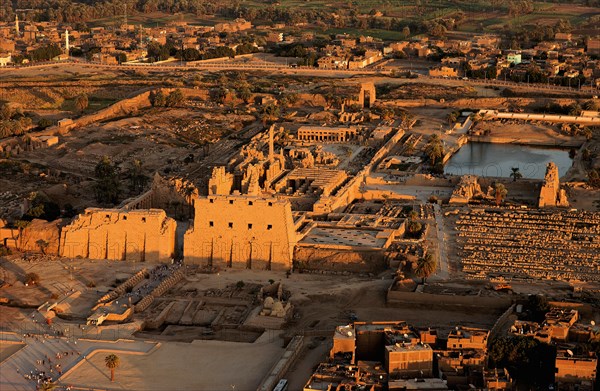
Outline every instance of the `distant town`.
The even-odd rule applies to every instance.
[[[0,11],[0,390],[205,390],[210,391],[599,390],[600,314],[600,2],[593,0],[565,2],[516,0],[349,2],[316,0],[132,1],[29,0],[8,2]]]

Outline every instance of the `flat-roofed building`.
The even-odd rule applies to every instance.
[[[406,377],[428,377],[432,375],[433,367],[433,349],[427,344],[419,343],[413,344],[397,343],[385,346],[385,361],[386,367],[391,378]]]
[[[451,331],[448,337],[447,345],[448,349],[473,349],[486,351],[489,332],[488,330],[473,328],[457,327],[456,329]]]
[[[565,349],[557,351],[555,366],[555,379],[559,386],[562,384],[580,384],[583,382],[593,382],[596,380],[597,372],[597,356],[593,353],[586,355],[573,355],[571,351]]]

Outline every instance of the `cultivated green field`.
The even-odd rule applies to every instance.
[[[600,8],[583,6],[578,4],[561,4],[538,1],[534,2],[534,12],[518,16],[509,15],[508,2],[481,0],[357,0],[346,1],[326,0],[279,0],[279,2],[267,2],[263,0],[238,0],[239,9],[250,8],[258,10],[270,7],[284,11],[325,11],[329,16],[334,14],[346,17],[377,14],[379,18],[394,19],[406,24],[415,23],[444,18],[452,18],[463,15],[461,24],[455,30],[459,32],[476,33],[496,33],[526,25],[553,25],[562,19],[570,22],[575,33],[594,35],[600,33]],[[128,23],[142,25],[146,27],[165,25],[174,22],[184,22],[202,25],[212,25],[228,20],[220,15],[198,15],[189,13],[167,14],[160,11],[146,14],[137,13],[128,16]],[[396,31],[378,29],[358,30],[319,26],[313,26],[309,23],[305,30],[328,34],[346,32],[358,35],[369,35],[387,40],[400,39]],[[124,19],[123,14],[108,18],[98,19],[90,23],[93,26],[121,24]],[[256,19],[253,24],[270,24],[276,21]]]

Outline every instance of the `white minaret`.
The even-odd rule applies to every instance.
[[[70,48],[69,43],[69,33],[67,28],[65,31],[65,52],[68,56]]]
[[[15,15],[15,31],[17,36],[20,35],[19,22],[18,15]]]

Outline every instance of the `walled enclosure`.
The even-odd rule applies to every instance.
[[[176,221],[166,216],[163,210],[154,209],[130,211],[111,209],[88,208],[84,213],[79,215],[68,225],[63,228],[61,235],[61,256],[68,257],[82,257],[94,259],[102,259],[157,262],[166,262],[172,257],[175,250]]]
[[[193,225],[185,234],[184,245],[184,263],[224,267],[281,270],[291,269],[293,252],[296,239],[295,228],[291,210],[291,205],[287,200],[244,196],[210,196],[206,198],[198,198],[194,199],[195,213]]]

